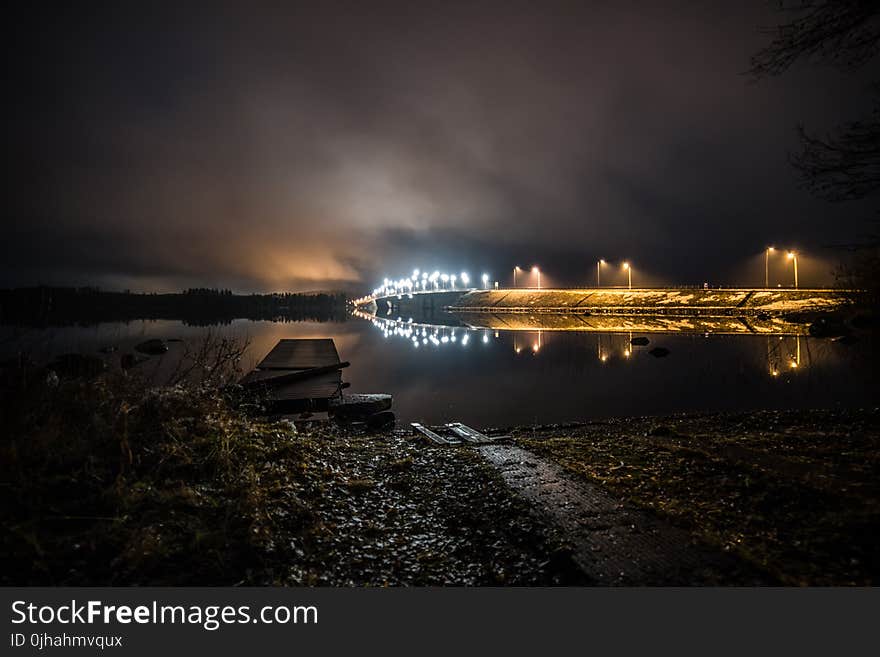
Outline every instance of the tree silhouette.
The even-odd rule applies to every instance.
[[[875,0],[804,0],[792,3],[779,2],[780,10],[791,15],[792,20],[766,31],[773,36],[771,43],[752,57],[749,72],[754,79],[782,74],[798,61],[829,65],[844,71],[860,69],[874,60],[880,50],[880,3]],[[803,186],[814,194],[833,201],[861,199],[880,191],[880,83],[873,84],[874,108],[868,118],[845,123],[832,134],[823,137],[810,133],[800,124],[798,129],[804,151],[790,157],[791,164],[798,170]]]

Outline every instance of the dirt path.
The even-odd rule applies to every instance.
[[[596,485],[574,479],[559,466],[515,445],[492,445],[476,448],[488,463],[495,467],[509,487],[532,505],[537,513],[558,529],[571,546],[573,560],[589,579],[599,584],[616,585],[754,584],[767,583],[762,576],[745,567],[734,557],[697,543],[688,533],[661,521],[648,513],[628,507]]]

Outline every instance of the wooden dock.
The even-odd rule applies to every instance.
[[[263,359],[252,372],[248,373],[241,381],[241,385],[263,395],[271,411],[275,413],[301,413],[326,412],[337,420],[351,422],[365,420],[372,426],[381,427],[393,422],[393,415],[389,410],[392,404],[392,396],[385,394],[366,394],[344,395],[342,391],[350,385],[342,380],[342,370],[351,364],[346,361],[341,361],[333,339],[282,339]]]
[[[282,339],[269,353],[241,382],[244,387],[258,390],[265,393],[267,400],[274,411],[286,412],[319,411],[328,410],[330,399],[340,398],[344,386],[341,370],[350,363],[340,361],[333,339]]]

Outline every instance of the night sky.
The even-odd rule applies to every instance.
[[[867,72],[848,74],[817,66],[800,66],[780,77],[753,82],[745,75],[751,55],[769,40],[759,29],[781,22],[771,3],[750,3],[429,2],[385,3],[206,3],[203,9],[66,3],[57,7],[34,3],[27,16],[8,17],[8,150],[12,162],[11,202],[4,222],[2,285],[61,284],[152,291],[207,285],[243,291],[341,289],[364,293],[384,275],[400,275],[415,267],[489,273],[508,284],[511,266],[539,264],[550,282],[562,285],[593,283],[596,258],[631,260],[643,283],[759,283],[764,267],[756,264],[765,244],[797,247],[818,283],[836,256],[827,246],[852,241],[868,231],[872,210],[862,203],[829,204],[800,190],[786,153],[798,150],[796,123],[822,133],[868,111]]]

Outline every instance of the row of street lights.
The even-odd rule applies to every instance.
[[[794,287],[798,289],[798,273],[797,254],[794,250],[789,250],[786,255],[787,259],[793,262]],[[776,251],[775,247],[768,246],[765,251],[765,287],[769,289],[769,261],[770,253]]]
[[[531,273],[537,275],[537,288],[541,290],[541,270],[536,266],[531,267]],[[513,287],[515,288],[517,285],[516,280],[517,272],[523,272],[524,270],[518,266],[513,267]]]
[[[622,265],[623,270],[627,272],[628,288],[632,290],[632,268],[629,262],[624,261]],[[608,264],[604,259],[597,260],[597,287],[601,287],[601,267]],[[541,270],[536,266],[531,267],[531,273],[537,276],[537,288],[541,290]],[[525,271],[520,267],[516,265],[513,269],[513,287],[517,287],[517,273]]]
[[[632,289],[632,267],[628,261],[624,261],[622,264],[622,268],[627,272],[628,282],[628,289]],[[597,271],[596,269],[597,277],[596,279],[597,283],[597,288],[601,286],[601,267],[608,264],[604,259],[599,259],[597,262]]]
[[[438,270],[432,273],[421,272],[417,269],[410,278],[405,278],[398,281],[384,280],[382,286],[374,290],[371,297],[387,294],[411,293],[415,290],[421,289],[426,292],[432,285],[434,290],[451,288],[455,289],[458,276],[454,275],[441,274]],[[788,250],[785,257],[793,263],[794,287],[798,289],[798,255],[794,250]],[[775,247],[770,246],[765,249],[765,287],[769,289],[769,262],[770,254],[776,251]],[[605,259],[599,259],[596,264],[596,286],[601,288],[601,277],[602,267],[609,264]],[[632,265],[627,261],[623,261],[622,268],[627,274],[628,289],[632,290]],[[537,277],[537,289],[541,289],[541,270],[536,266],[532,266],[530,272]],[[522,268],[516,265],[513,269],[513,287],[517,288],[517,274],[526,271]],[[460,277],[463,288],[467,290],[470,280],[467,274],[463,272]],[[481,280],[484,288],[488,289],[489,278],[488,274],[483,274]],[[368,300],[371,295],[367,295],[358,301]]]

